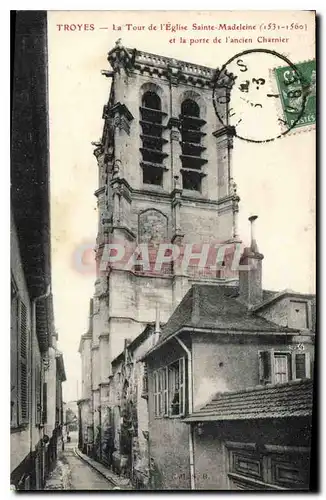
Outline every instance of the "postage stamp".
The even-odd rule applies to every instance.
[[[292,68],[288,66],[280,67],[274,69],[274,73],[278,87],[283,114],[284,126],[290,127],[294,129],[305,126],[316,124],[316,60],[311,60],[296,64],[296,68],[300,75],[298,78],[298,73],[294,72]],[[302,99],[305,96],[305,104],[303,113],[301,113]],[[298,120],[299,113],[301,114]]]

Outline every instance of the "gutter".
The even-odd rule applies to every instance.
[[[190,414],[193,412],[193,390],[192,363],[192,359],[191,352],[181,339],[177,335],[173,338],[175,338],[185,352],[187,357],[188,365],[188,396],[189,408],[188,410]],[[190,470],[190,478],[191,490],[195,490],[195,483],[194,460],[194,454],[193,431],[193,427],[191,424],[189,427],[189,448]]]
[[[295,335],[301,334],[303,330],[298,330],[287,327],[279,327],[279,329],[262,330],[256,329],[230,329],[214,327],[196,327],[184,325],[174,332],[165,338],[158,342],[155,346],[151,348],[142,356],[137,361],[143,361],[151,354],[156,351],[162,346],[175,337],[183,332],[194,333],[221,333],[226,335],[230,334],[234,335],[238,335],[244,333],[252,335],[276,335],[280,336]],[[312,333],[309,334],[313,337],[316,336]],[[309,336],[308,331],[305,335]]]

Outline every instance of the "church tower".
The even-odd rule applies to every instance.
[[[179,245],[181,250],[188,244],[197,245],[236,241],[238,237],[236,223],[239,199],[232,176],[232,153],[233,131],[231,127],[221,125],[216,116],[212,100],[215,70],[210,68],[124,47],[119,39],[107,56],[112,69],[101,73],[111,80],[110,96],[103,112],[104,126],[102,139],[94,144],[99,173],[99,185],[96,193],[99,215],[96,254],[98,272],[93,303],[92,373],[94,417],[98,414],[95,409],[105,406],[111,361],[123,351],[125,339],[133,340],[143,331],[147,323],[155,321],[155,313],[159,307],[161,323],[166,322],[191,285],[197,280],[228,282],[219,271],[214,276],[192,273],[191,266],[186,270],[175,264],[164,266],[157,273],[150,262],[150,270],[136,263],[126,268],[111,261],[104,273],[101,264],[106,245],[118,242],[132,248],[147,243],[150,257],[160,243]],[[226,117],[228,112],[227,88],[219,88],[220,104]]]

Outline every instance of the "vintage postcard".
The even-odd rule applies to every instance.
[[[16,490],[151,490],[201,490],[317,491],[315,429],[313,425],[316,315],[315,266],[316,79],[316,12],[295,11],[19,11],[13,13],[14,39],[12,77],[11,213],[11,489]]]

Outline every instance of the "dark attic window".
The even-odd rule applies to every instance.
[[[143,166],[143,183],[145,184],[162,186],[163,180],[163,170],[155,167]]]

